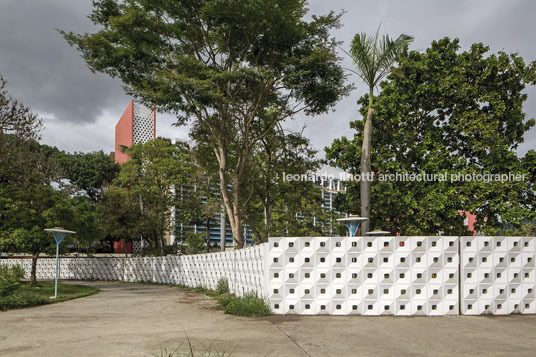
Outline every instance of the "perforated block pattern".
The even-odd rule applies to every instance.
[[[269,261],[268,294],[273,311],[280,314],[322,314],[345,315],[352,314],[375,315],[439,315],[458,314],[458,271],[457,237],[347,237],[333,238],[320,237],[316,238],[270,238]]]
[[[516,313],[527,314],[536,314],[536,305],[535,292],[536,288],[535,247],[535,237],[497,237],[461,237],[461,290],[462,314],[467,315],[492,314],[497,315]]]
[[[240,296],[250,291],[269,298],[272,309],[276,314],[391,315],[456,315],[460,309],[465,315],[527,313],[536,313],[536,265],[535,237],[344,237],[338,238],[318,237],[314,238],[270,238],[269,243],[239,250],[197,255],[142,258],[60,258],[60,279],[143,281],[215,289],[220,278],[227,278],[231,292]],[[42,279],[54,279],[55,259],[40,258],[37,267],[37,278]],[[30,275],[31,259],[1,259],[0,264],[19,264],[24,268],[26,277]]]
[[[218,282],[220,278],[227,278],[231,292],[242,297],[245,293],[254,292],[261,296],[265,296],[265,281],[264,260],[266,256],[267,244],[260,245],[239,250],[196,255],[134,258],[60,258],[60,279],[91,280],[113,280],[133,282],[149,282],[167,284],[178,284],[193,287],[199,286],[210,289],[216,289]],[[37,265],[37,279],[55,279],[55,259],[47,258],[40,258]],[[0,260],[0,264],[14,265],[19,264],[24,268],[26,277],[30,277],[31,265],[31,259],[9,259]]]

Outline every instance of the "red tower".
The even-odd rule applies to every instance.
[[[154,140],[156,136],[156,111],[154,107],[150,109],[131,100],[115,127],[115,162],[120,163],[126,162],[129,156],[121,152],[121,146],[125,146],[129,147],[134,144]]]

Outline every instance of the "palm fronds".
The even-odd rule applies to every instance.
[[[353,60],[356,69],[355,73],[368,85],[371,90],[388,74],[391,67],[400,55],[412,41],[413,37],[402,33],[398,38],[394,40],[387,35],[380,36],[379,31],[379,27],[374,37],[370,36],[365,33],[360,33],[355,35],[352,41],[349,54]]]

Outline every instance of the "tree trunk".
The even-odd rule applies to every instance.
[[[221,206],[220,221],[220,249],[221,251],[225,251],[226,241],[226,218],[225,209],[223,205]]]
[[[363,137],[361,161],[360,169],[361,173],[360,192],[361,216],[368,218],[370,214],[370,206],[371,184],[372,177],[371,176],[371,160],[370,155],[371,145],[372,123],[373,112],[372,103],[372,92],[371,94],[367,115],[364,128]],[[370,222],[367,220],[362,222],[361,229],[361,235],[364,236],[369,230]]]
[[[270,198],[266,198],[263,203],[264,203],[264,211],[265,231],[264,242],[267,242],[269,237],[270,237],[271,223],[271,203],[269,199]]]
[[[233,192],[233,202],[229,199],[229,195],[227,189],[227,178],[225,174],[226,166],[227,165],[225,148],[222,143],[218,143],[218,149],[213,149],[217,158],[219,166],[218,172],[220,180],[220,191],[222,195],[224,208],[225,207],[233,235],[233,239],[235,243],[235,248],[243,248],[243,241],[238,210],[238,192],[239,194],[238,182],[236,176],[234,177],[232,190]]]
[[[233,229],[232,227],[233,232],[233,236],[236,244],[236,248],[239,249],[244,247],[244,238],[241,225],[241,219],[239,209],[239,195],[240,195],[238,182],[238,178],[236,178],[233,183],[233,204],[232,206],[233,210],[232,215],[233,213]]]
[[[249,203],[246,205],[245,218],[246,222],[249,226],[253,233],[253,238],[256,243],[259,244],[263,243],[263,237],[253,223],[251,219],[251,211],[250,209],[251,207]]]
[[[36,275],[36,271],[37,261],[40,253],[38,252],[34,253],[33,252],[32,259],[31,273],[30,280],[30,286],[35,286],[37,282]]]

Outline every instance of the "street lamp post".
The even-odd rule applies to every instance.
[[[76,232],[68,230],[66,230],[62,227],[54,227],[56,228],[46,229],[44,230],[52,233],[56,242],[57,247],[56,248],[56,264],[55,287],[55,292],[54,299],[58,298],[57,297],[58,280],[59,272],[59,246],[60,244],[64,239],[67,234],[75,234]]]
[[[345,223],[347,228],[349,231],[351,237],[357,236],[356,235],[358,230],[361,223],[362,222],[368,220],[368,218],[355,216],[350,215],[349,217],[337,219],[337,221]]]

